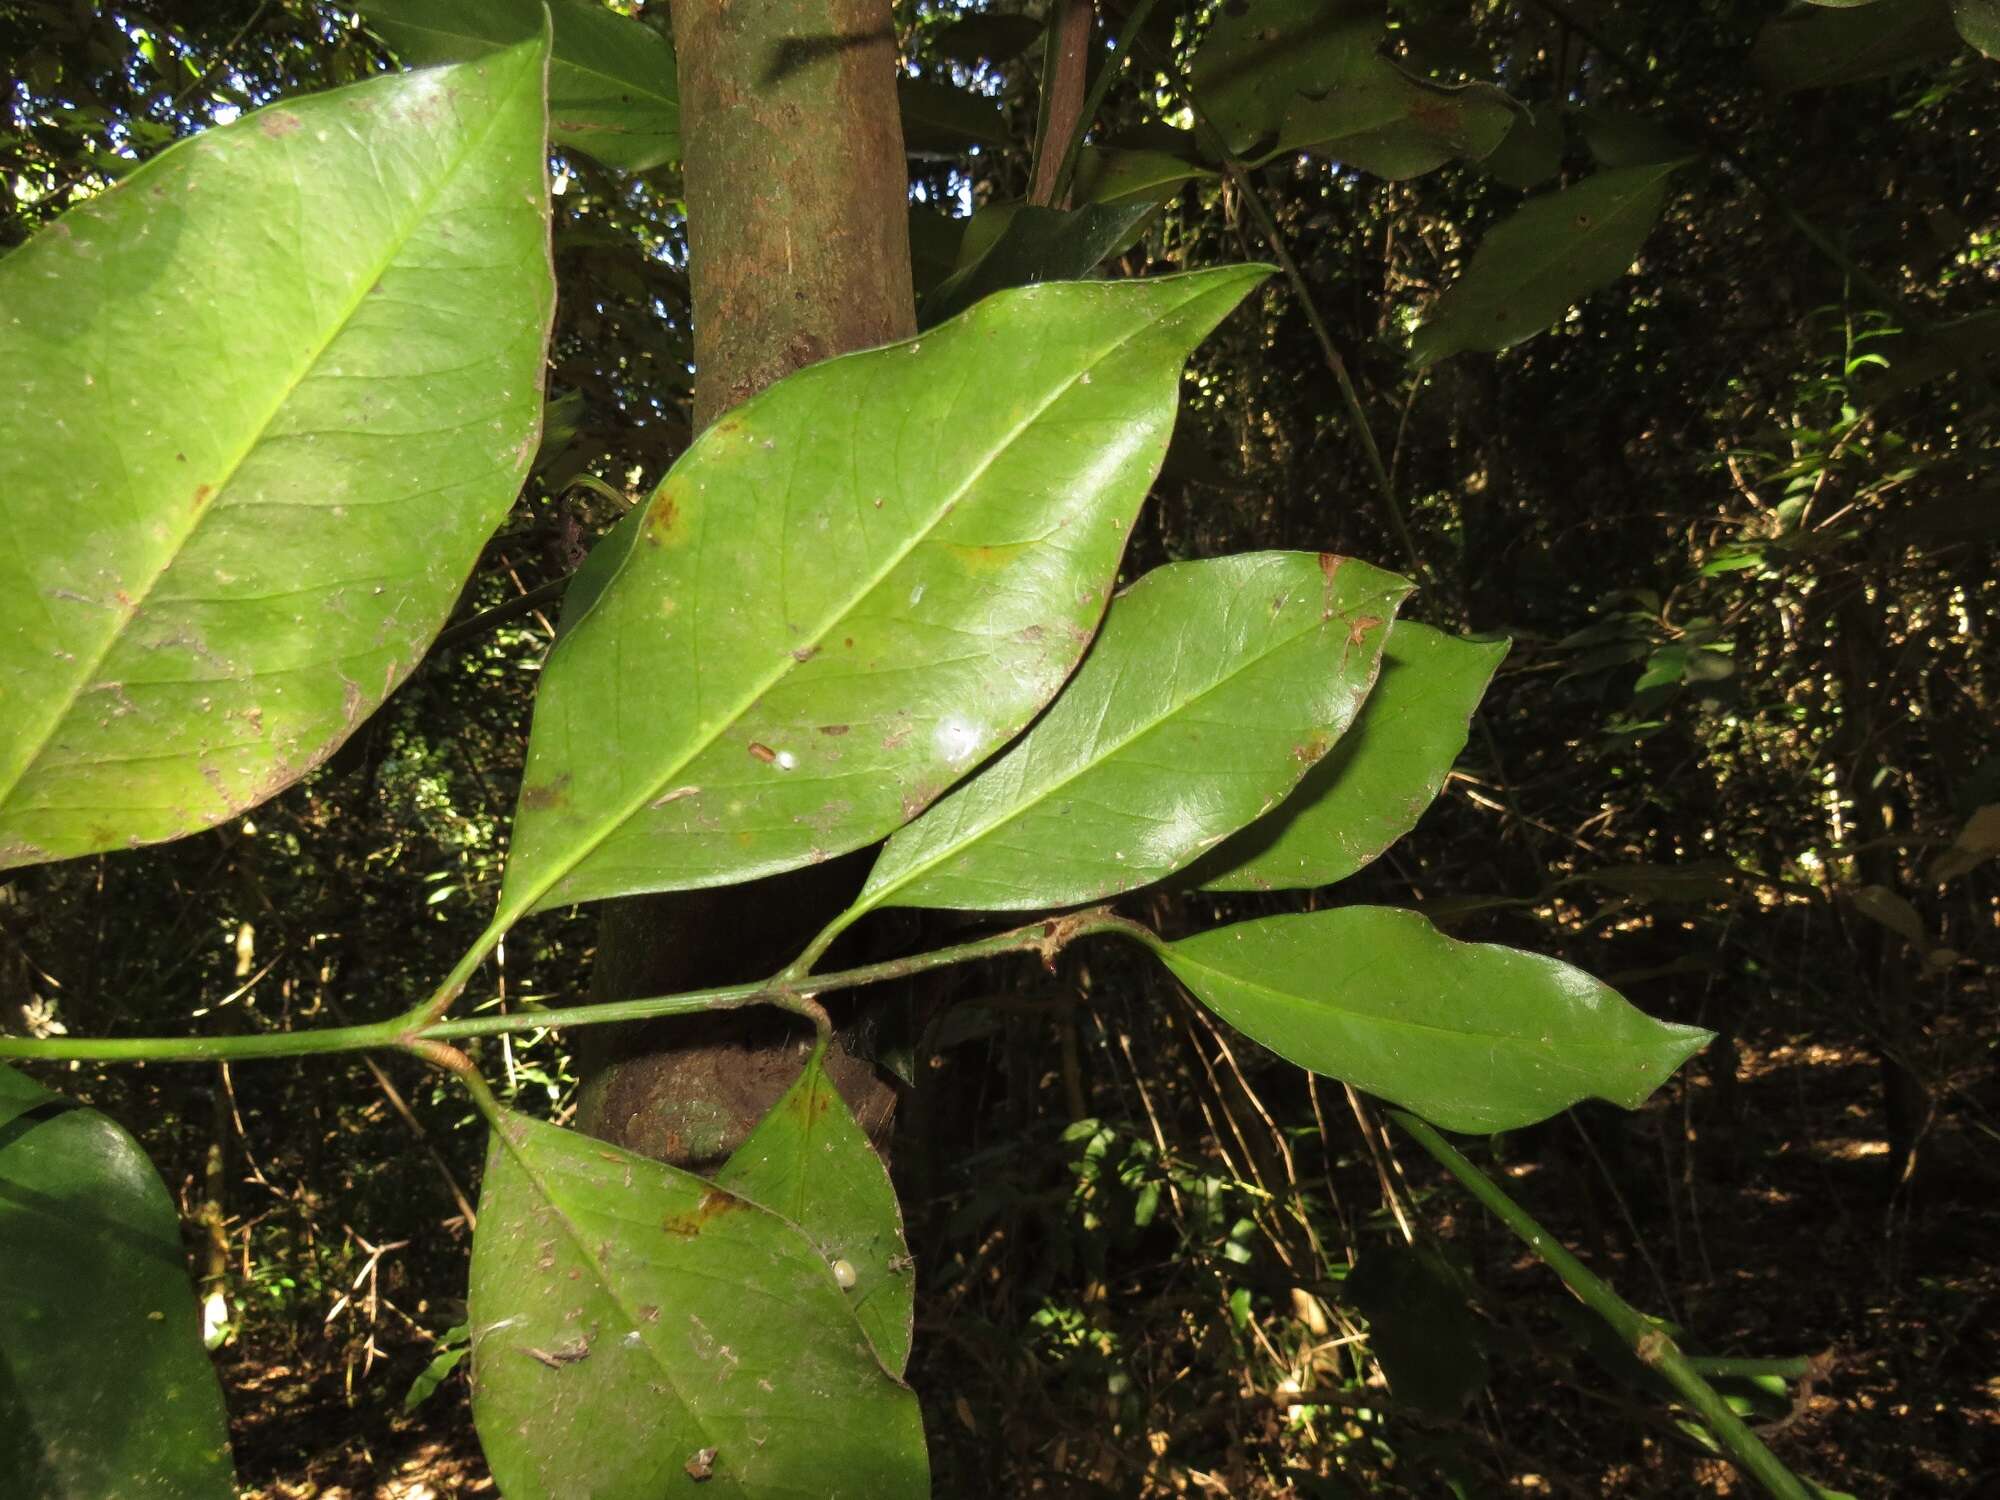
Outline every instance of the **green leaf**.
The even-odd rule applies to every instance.
[[[108,1118],[47,1091],[0,1064],[0,1341],[0,1494],[11,1496],[117,1496],[140,1500],[228,1500],[233,1494],[227,1423],[220,1387],[201,1343],[200,1314],[189,1283],[175,1204],[135,1141]]]
[[[276,793],[324,759],[407,676],[450,609],[487,536],[505,515],[536,448],[553,283],[548,251],[540,49],[531,44],[461,68],[386,77],[260,111],[170,149],[0,262],[0,431],[0,519],[11,542],[0,560],[0,867],[168,839],[213,825]]]
[[[1966,43],[1989,58],[2000,58],[2000,0],[1951,0],[1953,19],[1959,34]]]
[[[1257,822],[1217,849],[1195,869],[1193,878],[1207,891],[1240,891],[1327,886],[1366,866],[1408,832],[1435,799],[1467,739],[1470,720],[1508,644],[1465,642],[1411,621],[1398,620],[1389,632],[1381,673],[1355,725],[1273,814]]]
[[[1707,904],[1732,899],[1743,874],[1729,859],[1694,860],[1672,865],[1640,863],[1594,869],[1568,877],[1563,883],[1583,882],[1601,885],[1641,902]]]
[[[1505,93],[1491,84],[1444,86],[1412,75],[1378,52],[1384,39],[1382,7],[1349,0],[1256,0],[1237,11],[1222,10],[1193,62],[1191,77],[1204,109],[1232,152],[1260,162],[1284,151],[1308,149],[1388,179],[1418,176],[1454,158],[1477,160],[1500,146],[1519,110]]]
[[[1538,186],[1556,176],[1561,169],[1565,145],[1563,113],[1555,107],[1546,107],[1532,114],[1524,110],[1516,114],[1500,143],[1479,162],[1480,171],[1502,183],[1523,191]]]
[[[1959,37],[1950,0],[1877,0],[1870,4],[1841,8],[1815,6],[1788,11],[1765,23],[1750,52],[1751,65],[1768,88],[1780,94],[1849,83],[1892,74],[1958,49]]]
[[[1079,201],[1090,203],[1108,203],[1139,196],[1155,203],[1191,180],[1213,178],[1218,173],[1163,150],[1100,148],[1087,146],[1080,150],[1073,189]]]
[[[412,1411],[429,1399],[470,1352],[469,1325],[459,1324],[452,1327],[440,1340],[439,1351],[413,1381],[401,1406],[406,1413]]]
[[[922,1498],[930,1493],[920,1414],[914,1394],[884,1369],[865,1337],[831,1266],[797,1229],[769,1211],[708,1182],[637,1155],[508,1111],[489,1149],[471,1272],[474,1417],[496,1481],[510,1500],[589,1495],[598,1500],[646,1500],[691,1489],[697,1468],[712,1471],[708,1495],[856,1495]]]
[[[1652,115],[1609,108],[1594,108],[1577,111],[1583,141],[1600,168],[1620,168],[1686,160],[1689,154],[1687,143],[1677,137]]]
[[[1487,234],[1464,273],[1444,292],[1413,339],[1411,358],[1424,366],[1463,350],[1497,351],[1550,327],[1573,303],[1625,275],[1666,204],[1671,174],[1680,163],[1667,162],[1598,172],[1577,185],[1533,198]]]
[[[1950,846],[1935,858],[1927,876],[1934,883],[1944,883],[1964,876],[2000,853],[2000,802],[1981,805],[1973,812]]]
[[[906,150],[916,155],[960,156],[973,147],[1005,147],[1010,141],[1004,114],[990,98],[943,84],[899,76],[897,90]]]
[[[1343,1293],[1368,1320],[1368,1349],[1382,1365],[1393,1396],[1437,1417],[1456,1418],[1487,1381],[1488,1363],[1481,1323],[1468,1304],[1472,1289],[1469,1278],[1434,1246],[1369,1243],[1342,1284]]]
[[[557,143],[580,151],[616,171],[637,172],[680,162],[681,150],[676,59],[671,42],[657,30],[591,0],[548,0],[547,15],[553,29],[548,81],[549,134]],[[357,7],[367,24],[410,66],[467,61],[526,38],[541,36],[545,25],[543,0],[365,0]]]
[[[895,1191],[883,1163],[815,1055],[803,1073],[717,1173],[716,1185],[773,1211],[792,1223],[836,1273],[860,1324],[888,1372],[901,1376],[908,1358],[912,1335],[915,1280]]]
[[[1489,1133],[1532,1124],[1588,1096],[1634,1108],[1713,1035],[1704,1030],[1652,1020],[1595,978],[1549,957],[1446,938],[1416,913],[1388,908],[1348,907],[1235,924],[1159,946],[1163,961],[1200,1000],[1244,1033],[1295,1063],[1374,1093],[1456,1132]]]
[[[1049,281],[1085,278],[1099,263],[1133,237],[1141,223],[1157,209],[1157,203],[1144,197],[1128,197],[1109,204],[1089,204],[1069,212],[1028,205],[1014,205],[997,237],[979,256],[936,287],[924,301],[921,322],[927,328],[950,318],[979,300],[998,291]]]
[[[1262,553],[1163,567],[1149,574],[1114,602],[1102,634],[1072,683],[1029,734],[971,782],[889,840],[856,904],[863,909],[886,904],[991,910],[1060,906],[1098,900],[1164,878],[1281,800],[1344,733],[1374,682],[1388,623],[1410,586],[1401,578],[1332,554]]]
[[[652,496],[598,545],[566,599],[562,634],[542,675],[499,923],[532,909],[637,892],[725,884],[805,864],[882,838],[1024,726],[1069,675],[1098,622],[1127,534],[1169,438],[1184,356],[1267,272],[1231,268],[1145,282],[1051,284],[998,295],[923,338],[807,367],[721,419],[696,442]]]

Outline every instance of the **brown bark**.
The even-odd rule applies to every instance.
[[[888,0],[677,0],[672,12],[678,58],[690,240],[697,429],[786,374],[825,357],[911,335],[915,330],[907,225],[907,174],[894,86],[896,48]],[[780,1013],[739,1012],[662,1022],[593,1042],[583,1057],[582,1129],[699,1172],[719,1164],[794,1079],[810,1038]],[[736,888],[626,899],[608,905],[602,918],[593,999],[627,998],[766,976],[784,965],[859,887],[863,866],[849,859]],[[828,1069],[871,1137],[886,1135],[894,1094],[868,1064],[836,1045]]]

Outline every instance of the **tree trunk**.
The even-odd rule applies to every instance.
[[[689,226],[697,431],[775,380],[818,359],[911,335],[915,330],[908,238],[907,177],[895,91],[896,46],[889,0],[674,0]],[[672,1019],[588,1042],[578,1123],[596,1136],[700,1172],[720,1164],[795,1078],[810,1036],[782,1013],[753,1011]],[[762,977],[780,969],[858,889],[864,869],[852,858],[740,887],[625,899],[607,905],[601,921],[592,999],[626,998]],[[864,1127],[880,1142],[888,1127],[895,1096],[869,1064],[836,1045],[828,1069]]]

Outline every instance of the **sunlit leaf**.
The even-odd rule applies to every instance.
[[[615,170],[634,172],[679,162],[681,151],[676,57],[670,40],[652,27],[606,8],[599,0],[548,0],[547,11],[553,30],[548,82],[549,133],[558,144],[577,149]],[[382,36],[405,64],[415,66],[464,61],[543,33],[544,0],[366,0],[357,6],[368,26]]]
[[[1144,577],[1113,604],[1101,636],[1074,680],[1038,724],[997,762],[888,842],[860,898],[860,905],[918,905],[987,910],[1060,906],[1102,899],[1171,874],[1280,801],[1338,740],[1356,714],[1375,678],[1388,625],[1410,585],[1359,561],[1302,553],[1260,553],[1164,567]]]
[[[942,322],[991,293],[1046,281],[1082,279],[1135,234],[1139,225],[1157,209],[1157,203],[1145,197],[1124,197],[1113,203],[1091,204],[1067,212],[1030,205],[1015,205],[996,238],[973,260],[939,285],[924,301],[921,322],[927,327]]]
[[[1027,722],[1065,680],[1095,630],[1133,519],[1169,439],[1184,356],[1265,272],[1233,268],[1145,282],[1048,284],[1000,295],[920,339],[807,367],[721,419],[593,553],[566,600],[562,633],[542,677],[502,905],[502,921],[527,909],[628,893],[729,883],[811,862],[875,840],[915,815]]]
[[[388,77],[271,107],[174,147],[1,261],[0,520],[10,541],[0,553],[0,867],[161,840],[210,826],[270,796],[322,761],[412,669],[514,496],[535,450],[550,305],[540,47],[532,44],[462,67]]]
[[[1489,84],[1441,85],[1412,75],[1379,53],[1384,40],[1382,8],[1351,0],[1253,0],[1248,6],[1219,13],[1192,65],[1193,82],[1204,108],[1232,151],[1257,161],[1285,151],[1308,149],[1391,180],[1414,177],[1454,159],[1477,160],[1494,150],[1507,134],[1518,109],[1503,91]]]
[[[1403,1105],[1451,1131],[1486,1133],[1526,1126],[1587,1097],[1635,1108],[1712,1035],[1699,1029],[1652,1020],[1593,977],[1552,958],[1447,938],[1414,912],[1378,907],[1346,907],[1235,924],[1159,946],[1164,962],[1201,1001],[1244,1033],[1291,1061]]]
[[[1751,50],[1749,61],[1768,87],[1780,93],[1840,85],[1894,73],[1956,49],[1960,41],[1950,0],[1880,0],[1848,9],[1811,6],[1785,12],[1766,22]]]
[[[0,1064],[0,1318],[0,1493],[12,1497],[119,1496],[139,1500],[227,1500],[233,1493],[227,1423],[220,1387],[201,1343],[201,1317],[189,1283],[176,1206],[136,1142],[108,1118],[42,1089],[14,1070]]]
[[[790,1223],[713,1183],[579,1135],[509,1112],[489,1150],[471,1270],[474,1417],[495,1478],[508,1499],[650,1500],[694,1490],[695,1469],[710,1471],[703,1495],[923,1497],[930,1494],[920,1413],[913,1393],[882,1368],[829,1262]]]
[[[1486,234],[1463,274],[1443,293],[1414,337],[1410,357],[1421,366],[1464,350],[1498,350],[1547,329],[1575,302],[1626,274],[1666,204],[1673,162],[1597,172],[1577,185],[1535,197]]]
[[[911,1345],[915,1279],[895,1191],[880,1157],[816,1058],[716,1174],[717,1185],[775,1212],[792,1223],[835,1271],[859,1322],[890,1373],[902,1374]]]
[[[1470,718],[1507,648],[1505,643],[1464,642],[1410,621],[1396,621],[1388,636],[1381,674],[1356,723],[1279,808],[1220,847],[1193,872],[1205,889],[1224,891],[1306,888],[1331,884],[1364,867],[1411,830],[1434,799],[1466,741]]]

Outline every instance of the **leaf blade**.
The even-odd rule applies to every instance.
[[[8,1378],[0,1384],[0,1487],[10,1494],[130,1495],[137,1500],[228,1500],[233,1493],[227,1422],[219,1383],[201,1345],[200,1315],[188,1280],[176,1206],[136,1142],[108,1118],[40,1088],[14,1069],[0,1064],[0,1265],[0,1343]]]
[[[1202,862],[1194,876],[1206,891],[1241,891],[1308,888],[1334,884],[1370,863],[1413,828],[1442,787],[1467,738],[1470,720],[1508,645],[1460,641],[1412,621],[1397,620],[1390,629],[1381,673],[1356,723],[1275,812],[1235,836]]]
[[[1388,908],[1346,907],[1235,924],[1158,946],[1163,962],[1205,1005],[1251,1037],[1302,1067],[1351,1083],[1460,1133],[1489,1133],[1526,1126],[1589,1096],[1634,1109],[1712,1035],[1699,1029],[1654,1021],[1594,978],[1548,957],[1446,938],[1415,913]]]
[[[710,1451],[714,1494],[823,1495],[832,1476],[845,1493],[916,1497],[929,1494],[921,1421],[914,1395],[880,1365],[825,1260],[788,1224],[766,1210],[688,1173],[509,1112],[491,1144],[474,1249],[471,1290],[474,1414],[495,1478],[513,1500],[588,1494],[607,1500],[649,1500],[689,1485],[695,1456]]]
[[[502,915],[607,896],[726,883],[796,867],[873,841],[908,819],[1026,722],[1067,678],[1094,628],[1132,520],[1165,448],[1185,354],[1267,272],[1251,267],[1129,283],[1050,283],[996,296],[922,338],[808,367],[719,420],[607,541],[602,585],[571,610],[542,677]],[[861,455],[889,454],[871,473]]]
[[[1420,367],[1465,350],[1497,351],[1547,329],[1575,302],[1625,275],[1664,208],[1672,174],[1684,160],[1600,171],[1576,185],[1536,196],[1487,234],[1463,274],[1444,292],[1412,339],[1411,360]]]
[[[1158,568],[1121,595],[1087,661],[1043,719],[999,761],[889,840],[859,900],[863,903],[997,910],[1069,905],[1102,899],[1172,873],[1281,799],[1346,730],[1373,684],[1386,629],[1409,584],[1355,560],[1301,553],[1263,553]]]
[[[914,1281],[896,1194],[884,1164],[816,1057],[717,1173],[715,1183],[790,1220],[835,1270],[857,1319],[885,1368],[900,1378],[908,1361],[913,1331]]]
[[[257,112],[167,151],[0,263],[0,362],[29,374],[0,393],[0,420],[29,436],[0,448],[0,512],[10,533],[41,540],[0,558],[0,867],[179,837],[253,806],[324,759],[413,667],[515,493],[534,451],[554,280],[548,255],[539,46],[533,44],[460,68],[379,79]],[[246,340],[225,307],[256,317],[258,337]]]

